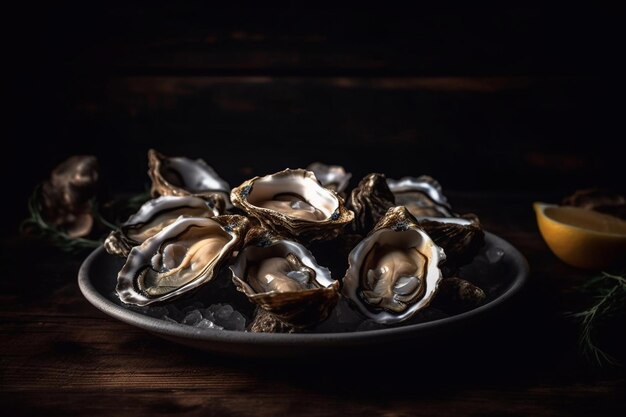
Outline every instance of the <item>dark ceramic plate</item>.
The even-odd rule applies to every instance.
[[[458,314],[419,323],[374,330],[334,333],[267,334],[224,330],[203,330],[153,317],[120,304],[115,294],[116,276],[123,263],[123,259],[108,255],[102,247],[97,249],[85,260],[80,269],[78,280],[81,291],[88,301],[107,315],[176,343],[212,352],[253,357],[282,356],[298,356],[330,351],[345,353],[364,348],[368,349],[393,345],[399,342],[403,344],[426,338],[430,343],[441,334],[449,333],[486,318],[518,293],[528,276],[528,265],[522,254],[504,239],[486,232],[486,243],[480,256],[484,259],[490,258],[486,254],[501,250],[505,253],[495,264],[471,265],[466,269],[466,277],[480,282],[481,289],[488,287],[489,301],[477,308]],[[481,277],[476,274],[482,274],[490,278]]]

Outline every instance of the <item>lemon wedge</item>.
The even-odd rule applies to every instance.
[[[616,217],[576,207],[553,205],[537,202],[533,204],[540,232],[547,244],[556,256],[570,265],[581,268],[598,269],[605,268],[617,263],[626,261],[626,222]]]

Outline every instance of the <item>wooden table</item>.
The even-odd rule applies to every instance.
[[[373,364],[363,357],[293,362],[277,360],[249,360],[221,357],[180,347],[106,316],[90,305],[80,294],[75,278],[82,258],[71,257],[39,243],[15,237],[2,241],[2,264],[6,269],[0,284],[0,404],[7,415],[109,415],[124,416],[177,414],[211,416],[341,415],[346,416],[380,415],[391,416],[420,415],[493,416],[621,415],[626,409],[624,370],[594,370],[578,357],[575,328],[561,314],[585,304],[573,289],[589,274],[563,265],[548,250],[538,234],[530,205],[535,195],[493,193],[451,193],[452,202],[459,210],[479,213],[487,229],[509,240],[527,256],[531,267],[530,283],[511,311],[495,320],[490,333],[425,357],[408,357],[409,366],[401,367],[402,357]]]

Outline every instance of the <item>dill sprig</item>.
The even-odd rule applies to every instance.
[[[47,241],[61,250],[68,253],[77,254],[87,250],[92,250],[102,245],[104,237],[100,239],[93,239],[73,237],[46,222],[42,215],[42,211],[41,192],[42,186],[38,185],[34,190],[28,202],[29,217],[23,221],[20,227],[20,232],[24,234],[29,233]],[[145,191],[141,193],[127,198],[121,198],[114,201],[115,211],[119,213],[126,211],[135,211],[145,202],[150,198],[149,192]],[[99,209],[99,205],[95,199],[90,201],[91,212],[95,222],[101,225],[106,229],[115,230],[119,228],[119,225],[122,221],[116,217],[114,221],[107,220],[102,214]]]
[[[78,253],[88,249],[94,249],[103,243],[99,240],[73,237],[47,223],[42,217],[41,190],[41,184],[35,188],[29,199],[28,206],[30,217],[24,220],[20,226],[20,232],[24,234],[28,232],[48,241],[54,246],[65,252],[72,253]],[[92,202],[91,206],[93,210],[94,205]]]
[[[598,346],[596,334],[600,325],[606,323],[609,319],[624,318],[626,311],[626,276],[602,272],[600,276],[594,277],[581,287],[582,291],[593,295],[594,304],[587,309],[577,313],[572,313],[568,315],[579,321],[580,329],[579,342],[583,355],[599,366],[610,365],[615,366],[620,365],[618,361]]]

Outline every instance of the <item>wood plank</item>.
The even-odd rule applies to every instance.
[[[435,5],[421,5],[417,10],[399,10],[395,8],[311,7],[286,8],[258,7],[249,8],[209,7],[201,2],[188,2],[174,7],[170,4],[152,4],[149,8],[136,5],[89,7],[75,3],[43,7],[31,17],[31,24],[40,30],[26,35],[33,41],[25,57],[40,49],[53,68],[81,72],[110,72],[177,75],[277,74],[411,75],[578,74],[597,71],[601,62],[611,53],[612,27],[605,22],[613,17],[608,11],[589,8],[499,7],[486,10],[469,7],[442,8]]]

